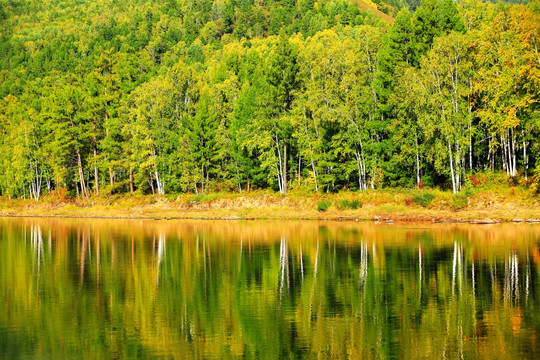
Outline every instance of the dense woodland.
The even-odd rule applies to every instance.
[[[345,0],[196,0],[97,0],[46,0],[40,1],[0,0],[0,195],[9,198],[39,199],[53,190],[81,197],[133,192],[163,194],[271,189],[285,193],[294,187],[322,192],[404,186],[435,186],[459,192],[473,173],[480,171],[504,171],[511,177],[540,177],[539,54],[540,1],[535,0],[527,4],[485,3],[474,0],[435,0],[356,3]],[[395,18],[391,21],[364,9],[370,5]]]

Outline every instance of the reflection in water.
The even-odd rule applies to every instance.
[[[368,248],[366,243],[362,242],[360,245],[360,267],[359,280],[360,284],[364,290],[366,290],[364,286],[367,278],[368,272]]]
[[[159,285],[159,269],[163,256],[165,249],[165,236],[164,234],[160,232],[159,235],[158,245],[157,256],[156,277],[156,284]]]
[[[0,358],[63,358],[292,358],[534,358],[540,356],[539,272],[540,262],[540,226],[499,225],[487,227],[464,225],[381,226],[372,224],[299,222],[110,221],[25,219],[0,219],[0,306],[6,310],[0,313]]]
[[[513,253],[507,256],[507,258],[505,261],[505,271],[504,290],[504,294],[505,300],[513,303],[518,300],[519,295],[518,284],[518,273],[517,254]]]

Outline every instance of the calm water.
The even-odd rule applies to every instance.
[[[143,358],[194,358],[198,359],[243,358],[277,359],[300,358],[466,358],[507,359],[540,358],[540,227],[531,225],[386,225],[328,222],[245,222],[0,219],[0,358],[78,359]]]

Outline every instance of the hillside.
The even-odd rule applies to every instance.
[[[353,2],[357,5],[360,10],[366,10],[379,17],[383,19],[384,21],[389,22],[393,21],[393,17],[387,14],[386,14],[378,9],[376,4],[369,0],[354,0]]]

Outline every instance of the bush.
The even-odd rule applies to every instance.
[[[533,171],[531,178],[531,189],[533,192],[534,193],[540,193],[540,162]]]
[[[350,200],[347,199],[339,201],[336,205],[336,207],[340,210],[352,209],[354,210],[362,207],[363,205],[360,201],[355,199],[354,200]]]
[[[468,205],[468,196],[467,192],[463,193],[459,193],[453,196],[453,200],[451,205],[453,209],[454,210],[458,210],[466,208]]]
[[[421,192],[423,193],[417,195],[412,198],[413,202],[424,207],[428,207],[434,199],[434,195],[428,192]]]
[[[325,212],[331,205],[331,202],[326,200],[322,200],[324,201],[320,201],[317,205],[317,210],[321,212]]]
[[[223,194],[221,193],[211,193],[209,194],[205,194],[197,195],[194,197],[194,201],[202,203],[209,203],[213,201],[214,200],[219,199],[223,197]]]
[[[486,183],[487,181],[487,175],[481,176],[481,174],[473,174],[469,176],[469,177],[471,184],[473,187],[477,187]]]

